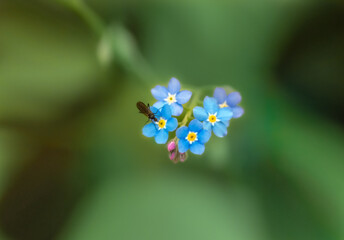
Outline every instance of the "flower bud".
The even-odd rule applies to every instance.
[[[169,152],[171,152],[176,149],[176,144],[174,140],[171,141],[167,144],[167,148]]]
[[[187,158],[187,154],[185,153],[180,153],[179,156],[180,162],[184,162]]]
[[[169,156],[170,160],[174,160],[176,156],[176,152],[174,151],[170,153]]]

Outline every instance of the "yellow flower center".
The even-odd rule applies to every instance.
[[[217,119],[215,115],[210,115],[208,119],[210,123],[215,123]]]
[[[197,136],[197,132],[192,132],[190,131],[187,136],[186,139],[191,145],[193,142],[198,140]]]
[[[207,121],[209,122],[214,126],[215,123],[221,120],[217,119],[217,113],[211,114],[209,112],[209,115]]]
[[[228,107],[230,106],[228,106],[226,101],[225,101],[221,104],[219,104],[220,109],[221,108]]]
[[[178,101],[176,99],[176,94],[172,94],[168,93],[168,96],[164,99],[169,105]]]
[[[156,121],[157,126],[158,124],[159,130],[162,129],[166,128],[166,122],[167,122],[164,118],[160,118],[160,119],[157,123]]]

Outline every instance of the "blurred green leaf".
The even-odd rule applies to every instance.
[[[275,103],[279,110],[272,124],[270,129],[272,144],[275,153],[278,157],[279,161],[274,163],[296,181],[304,191],[313,205],[314,213],[323,224],[328,226],[340,239],[344,237],[343,225],[344,213],[344,164],[343,160],[344,152],[344,134],[343,130],[326,119],[312,113],[302,108],[302,104],[298,104],[291,99],[287,102],[286,99]]]
[[[64,11],[56,5],[32,4],[28,3],[16,4],[7,1],[2,4],[0,11],[0,47],[1,51],[0,62],[0,118],[39,119],[52,118],[55,114],[61,112],[69,104],[92,90],[99,82],[100,69],[97,63],[96,52],[96,40],[82,21],[68,11]]]
[[[127,239],[226,239],[230,236],[235,239],[266,239],[256,203],[250,194],[240,187],[233,186],[227,191],[222,191],[226,184],[218,185],[216,181],[189,173],[180,175],[172,170],[165,170],[161,169],[160,173],[150,174],[139,173],[120,177],[116,177],[105,183],[84,201],[69,225],[70,227],[62,239],[93,239],[97,238],[106,239],[114,238]]]

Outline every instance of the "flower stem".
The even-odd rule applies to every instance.
[[[106,42],[112,52],[111,54],[116,57],[116,63],[122,67],[124,67],[126,72],[133,77],[133,79],[138,81],[147,86],[152,86],[152,80],[158,82],[158,78],[149,65],[137,46],[134,38],[128,29],[124,25],[119,23],[113,24],[115,26],[107,26],[107,23],[83,0],[59,0],[60,3],[68,7],[80,16],[88,25],[95,35],[101,39],[105,36],[107,37]]]
[[[95,33],[99,36],[102,34],[105,28],[105,24],[101,18],[82,0],[71,0],[67,1],[65,0],[61,0],[59,1],[67,6],[68,6],[76,12],[90,27],[93,31]]]
[[[201,94],[201,92],[196,90],[193,95],[188,107],[189,110],[185,115],[183,119],[179,124],[179,126],[186,126],[189,121],[192,117],[193,109],[198,103],[200,99],[199,98]]]

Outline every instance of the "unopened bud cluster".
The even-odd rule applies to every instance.
[[[176,142],[178,140],[174,139],[167,143],[167,149],[169,153],[169,157],[172,162],[176,163],[180,162],[184,162],[187,158],[187,154],[186,152],[182,153],[181,154],[178,150],[178,146]]]

